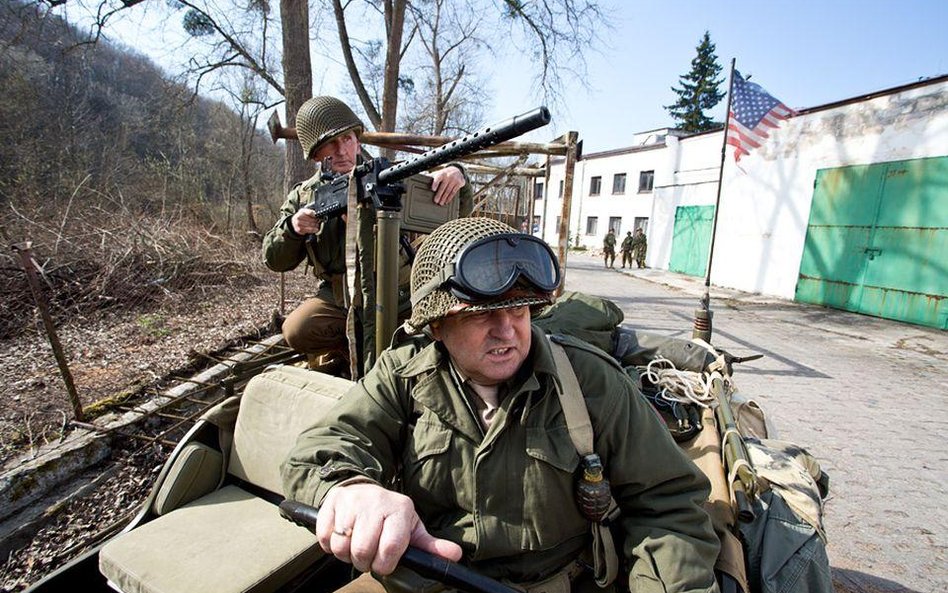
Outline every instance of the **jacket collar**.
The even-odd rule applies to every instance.
[[[397,377],[407,380],[412,387],[411,397],[424,407],[429,409],[443,421],[475,441],[481,440],[481,428],[464,399],[458,396],[458,388],[451,374],[449,356],[437,342],[430,342],[394,372]],[[547,395],[554,382],[558,380],[549,342],[543,331],[534,326],[531,331],[531,350],[520,370],[506,385],[507,394],[500,406],[509,409],[520,399],[526,401],[523,412],[525,418],[533,404]],[[445,394],[457,394],[451,398]]]

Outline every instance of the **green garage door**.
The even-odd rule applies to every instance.
[[[939,328],[948,327],[948,156],[823,170],[817,172],[812,206],[796,292],[796,300]]]
[[[694,276],[704,277],[706,275],[714,212],[714,206],[679,206],[676,210],[673,238],[669,269],[673,271]]]

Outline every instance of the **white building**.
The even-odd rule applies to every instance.
[[[948,75],[800,111],[772,132],[766,143],[735,164],[731,147],[727,148],[710,280],[716,285],[948,328]],[[704,276],[717,190],[723,131],[686,136],[675,130],[663,129],[637,134],[628,148],[583,155],[576,165],[570,215],[570,245],[599,250],[608,228],[615,229],[619,240],[638,225],[646,228],[648,240],[647,266]],[[534,214],[540,217],[544,239],[555,245],[562,198],[536,199]],[[562,159],[551,165],[550,188],[562,188],[564,167]]]

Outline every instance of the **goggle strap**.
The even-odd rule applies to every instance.
[[[413,292],[410,300],[413,307],[417,305],[424,297],[441,287],[445,282],[453,277],[455,272],[455,263],[447,263],[442,270],[426,283]]]

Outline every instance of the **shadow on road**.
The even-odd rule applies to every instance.
[[[862,572],[846,569],[831,568],[835,593],[923,593],[914,589],[909,588],[897,582],[867,574]]]

